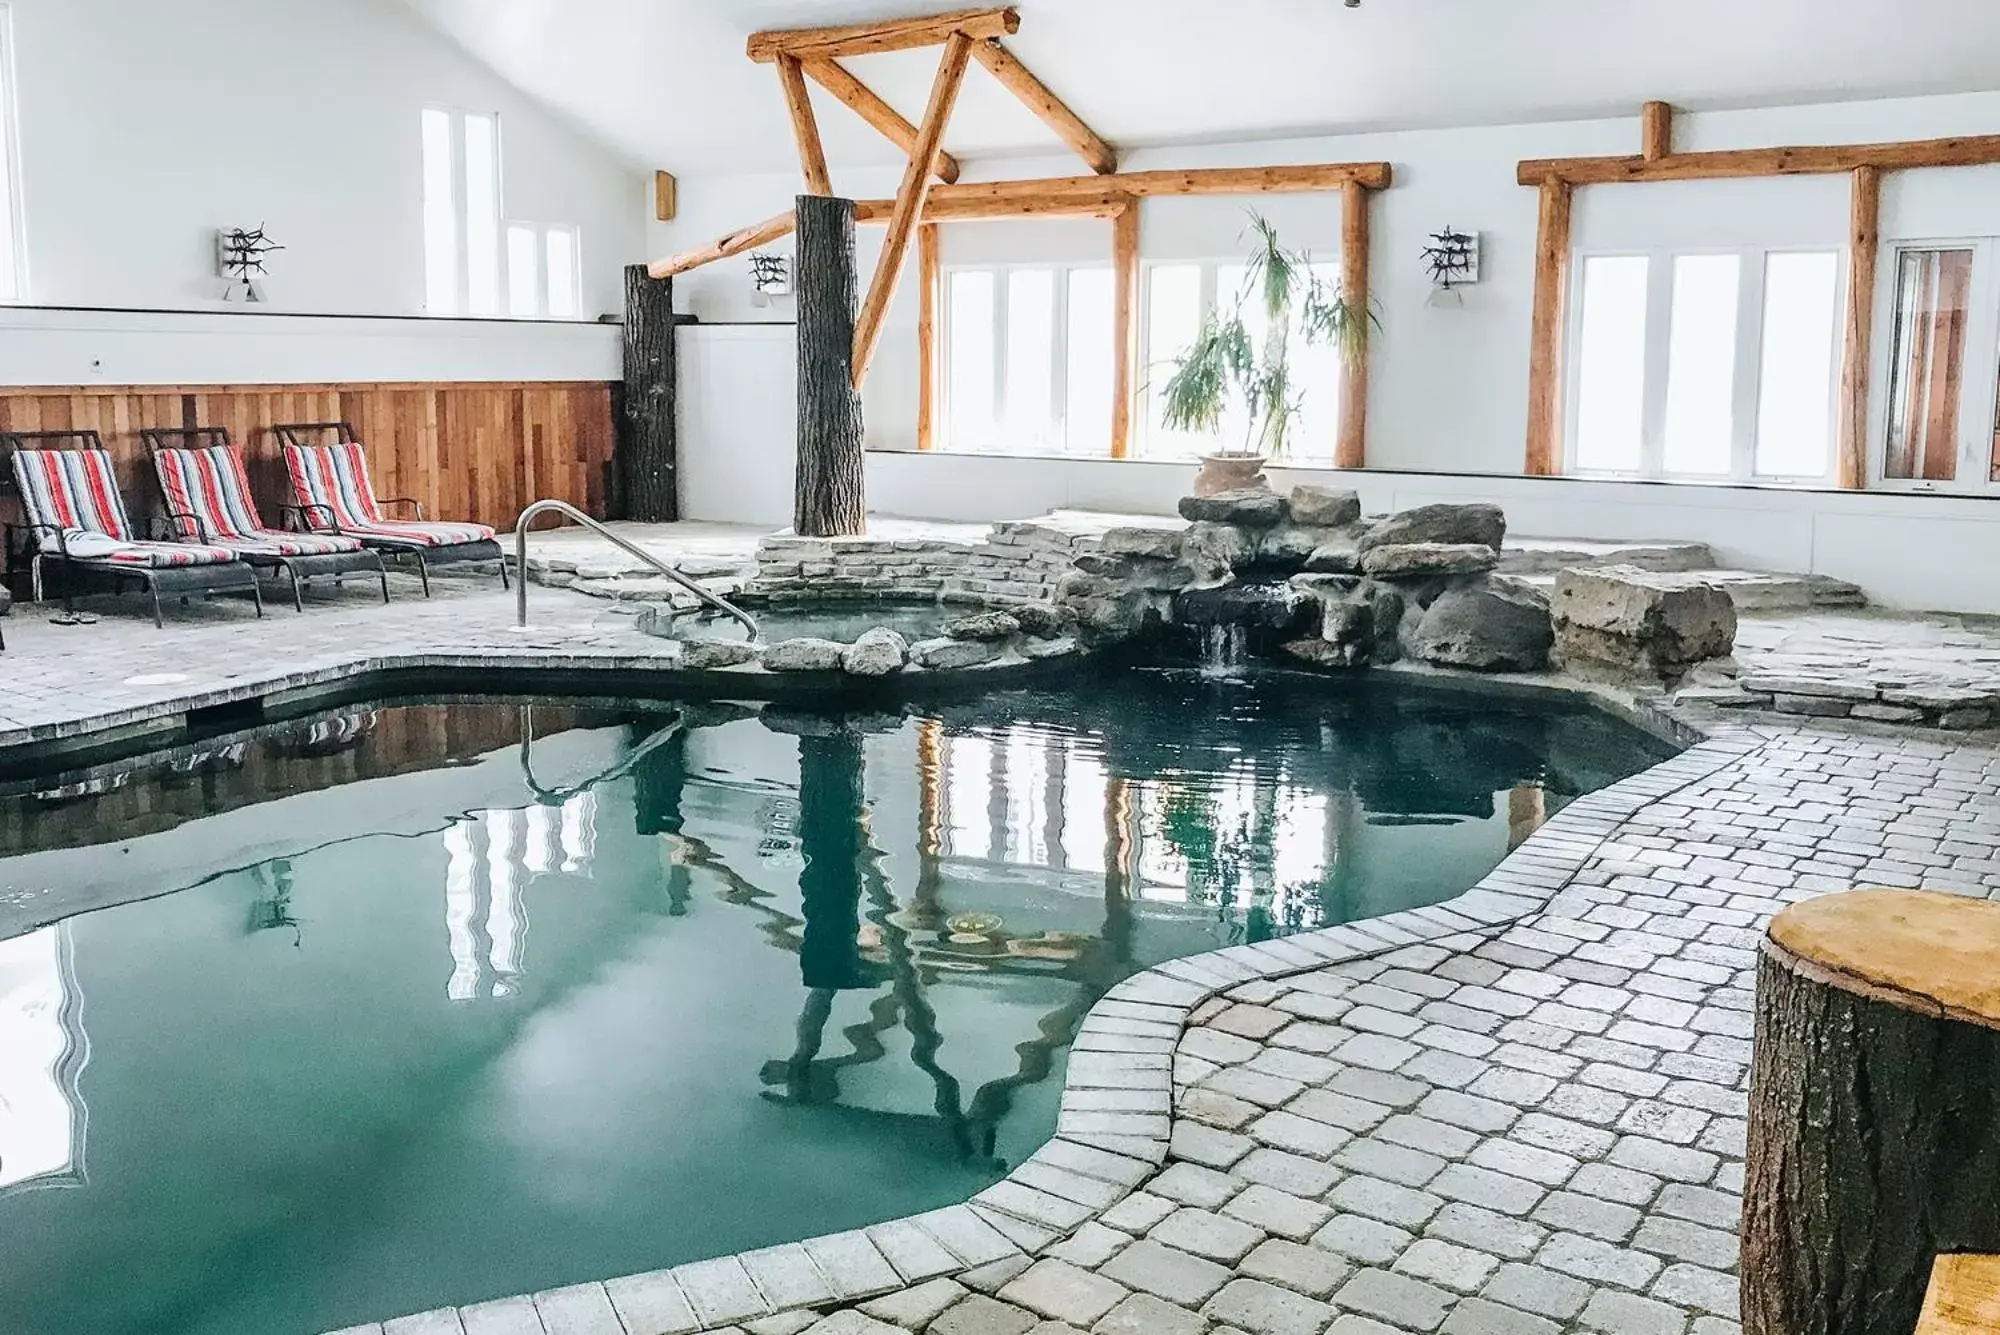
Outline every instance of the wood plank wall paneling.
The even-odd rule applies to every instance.
[[[0,387],[0,430],[97,429],[112,452],[134,521],[158,511],[158,488],[138,433],[144,427],[225,426],[244,452],[253,492],[267,523],[278,523],[278,506],[292,500],[273,426],[284,422],[350,421],[368,450],[375,486],[382,497],[412,496],[435,518],[471,520],[509,529],[525,506],[547,496],[568,501],[596,517],[605,515],[614,437],[612,385],[602,382],[451,383],[165,387]],[[10,498],[4,515],[14,518],[19,508]]]

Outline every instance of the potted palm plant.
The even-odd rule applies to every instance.
[[[1162,423],[1167,429],[1220,436],[1233,399],[1244,406],[1244,437],[1202,457],[1203,466],[1194,483],[1194,495],[1201,496],[1263,484],[1262,467],[1266,460],[1285,457],[1304,392],[1293,384],[1289,359],[1294,328],[1308,345],[1332,344],[1345,362],[1358,360],[1365,346],[1369,315],[1350,306],[1341,292],[1314,273],[1308,255],[1285,248],[1269,220],[1253,213],[1249,230],[1254,240],[1242,285],[1226,310],[1221,302],[1206,312],[1195,340],[1171,361],[1172,371],[1161,394]],[[1261,323],[1260,336],[1252,333],[1252,321]]]

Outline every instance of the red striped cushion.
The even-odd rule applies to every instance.
[[[329,510],[339,528],[359,528],[385,522],[372,488],[363,446],[354,441],[325,446],[286,445],[285,450],[288,468],[299,503]],[[314,517],[323,523],[324,513]]]
[[[109,453],[100,449],[16,449],[12,464],[29,522],[63,529],[68,534],[96,534],[112,540],[130,540],[134,533],[123,505]],[[37,536],[43,550],[57,549],[56,535],[43,529]]]
[[[78,531],[67,535],[67,553],[75,559],[107,562],[113,564],[160,568],[223,564],[237,560],[235,554],[226,548],[190,543],[170,543],[146,541],[120,541],[97,534]],[[43,550],[52,554],[58,549],[51,537]]]
[[[198,448],[160,449],[153,458],[169,511],[199,517],[213,539],[255,537],[265,530],[254,505],[240,455],[232,445]]]
[[[368,525],[342,525],[343,532],[361,537],[432,547],[441,547],[495,539],[495,531],[487,526],[473,523],[453,522],[382,522]]]
[[[213,545],[244,555],[283,557],[333,555],[360,551],[364,547],[360,540],[344,535],[294,533],[260,529],[254,536],[218,538]]]

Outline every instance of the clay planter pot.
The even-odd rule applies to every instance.
[[[1267,460],[1264,456],[1243,454],[1210,454],[1202,456],[1202,466],[1193,483],[1192,494],[1197,497],[1207,497],[1225,492],[1253,488],[1267,488],[1269,484],[1262,470]]]

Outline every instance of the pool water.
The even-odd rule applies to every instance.
[[[1032,1152],[1054,1126],[1069,1031],[1101,993],[1134,970],[1192,952],[1446,899],[1468,887],[1562,802],[1661,759],[1658,743],[1583,709],[1278,677],[1216,682],[1193,673],[1147,672],[994,695],[908,717],[836,718],[718,704],[413,703],[344,712],[212,740],[149,759],[0,787],[0,1330],[10,1335],[306,1335],[380,1317],[643,1270],[880,1220],[965,1198]]]

